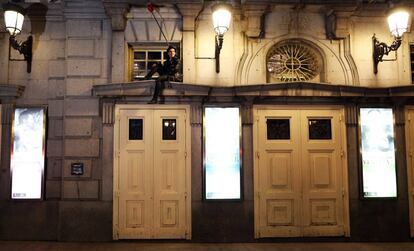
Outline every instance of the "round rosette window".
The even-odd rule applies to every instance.
[[[273,78],[281,82],[287,82],[310,81],[320,74],[320,66],[319,53],[314,49],[300,41],[290,41],[273,47],[269,52],[267,58],[267,71]]]

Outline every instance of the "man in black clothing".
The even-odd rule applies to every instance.
[[[182,81],[182,77],[180,73],[181,64],[180,60],[176,55],[176,48],[170,45],[167,49],[168,56],[163,65],[159,63],[153,65],[150,72],[145,76],[145,79],[151,79],[152,75],[158,71],[159,77],[156,81],[155,89],[152,100],[149,102],[150,104],[157,103],[158,97],[161,91],[164,87],[164,81]]]

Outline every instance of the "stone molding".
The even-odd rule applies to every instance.
[[[115,121],[115,117],[114,106],[115,108],[114,102],[104,102],[102,106],[102,123],[105,125],[113,125]]]
[[[183,4],[176,4],[176,7],[179,12],[182,16],[183,20],[183,30],[184,32],[193,31],[195,30],[195,19],[199,12],[203,9],[203,5],[199,3],[193,4],[185,3],[181,3]]]
[[[201,125],[202,125],[203,117],[203,108],[201,104],[192,104],[191,106],[190,119],[190,123],[192,126]]]
[[[247,21],[245,31],[246,36],[250,37],[251,38],[255,38],[260,37],[263,32],[264,32],[263,27],[263,16],[266,10],[270,9],[269,4],[244,4],[242,7],[242,12]]]
[[[223,101],[236,102],[240,103],[246,99],[252,99],[253,104],[260,100],[270,100],[273,98],[293,98],[298,97],[314,99],[318,98],[326,100],[333,99],[347,101],[378,101],[403,104],[414,100],[414,85],[379,88],[381,87],[367,87],[355,86],[335,85],[319,83],[309,83],[303,82],[276,84],[263,84],[227,87],[217,87],[184,83],[170,82],[162,93],[166,99],[179,99],[184,100],[188,98],[200,97],[205,102]],[[117,84],[98,85],[93,87],[92,92],[94,96],[107,98],[138,97],[151,96],[156,82],[152,80]]]
[[[10,85],[0,84],[0,100],[7,99],[14,99],[18,98],[22,96],[25,89],[25,87],[24,86],[16,85]]]
[[[103,2],[105,10],[107,14],[111,19],[111,24],[113,32],[114,31],[124,31],[126,26],[126,22],[127,20],[126,16],[130,9],[130,4],[127,3],[129,2],[123,1],[106,1],[104,0]]]
[[[244,103],[241,107],[241,113],[242,125],[253,125],[253,103]]]
[[[357,126],[358,124],[358,109],[357,105],[351,104],[345,106],[345,123],[350,126]]]

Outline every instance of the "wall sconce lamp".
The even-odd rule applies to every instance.
[[[373,42],[373,50],[374,70],[374,74],[377,74],[378,70],[378,66],[379,62],[386,61],[394,61],[397,59],[383,59],[383,55],[388,55],[392,51],[397,51],[401,44],[403,34],[408,30],[408,26],[409,14],[406,10],[396,10],[391,13],[388,17],[388,22],[390,31],[394,38],[394,40],[390,46],[383,42],[379,42],[376,38],[374,33],[372,38]]]
[[[27,72],[29,73],[31,72],[32,54],[32,45],[33,41],[32,36],[29,36],[27,40],[23,42],[19,43],[16,39],[16,35],[18,35],[21,31],[24,20],[24,16],[26,12],[24,8],[18,5],[11,3],[4,3],[3,6],[4,14],[5,26],[7,30],[10,34],[9,42],[11,47],[18,51],[18,52],[24,56],[24,60],[27,61]],[[9,60],[13,60],[10,57],[10,50],[9,53]]]
[[[224,34],[228,31],[231,19],[231,5],[223,3],[215,4],[212,8],[212,14],[214,30],[216,32],[215,41],[215,51],[216,69],[216,73],[220,73],[220,53],[223,43],[224,38]]]

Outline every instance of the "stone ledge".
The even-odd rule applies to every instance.
[[[262,99],[289,98],[304,98],[343,99],[362,99],[385,98],[403,101],[414,98],[414,85],[378,88],[354,86],[336,85],[320,83],[311,83],[301,82],[289,83],[261,84],[230,87],[215,87],[204,85],[198,85],[185,83],[172,82],[165,84],[166,86],[162,93],[165,98],[172,101],[189,99],[195,97],[217,99],[253,99],[258,98]],[[154,80],[94,86],[92,90],[93,95],[103,98],[108,98],[147,97],[152,95],[155,84]]]

